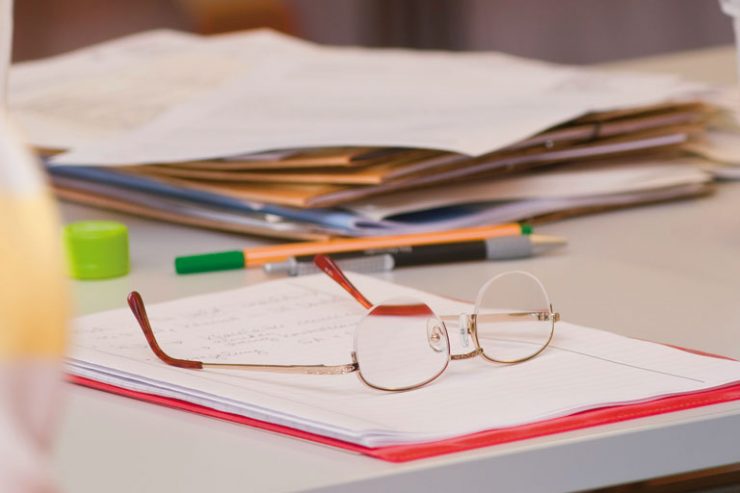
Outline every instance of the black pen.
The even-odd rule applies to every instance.
[[[398,267],[479,260],[504,260],[524,258],[546,252],[566,245],[566,240],[559,237],[532,234],[528,235],[500,237],[473,241],[369,250],[357,252],[333,254],[329,256],[336,261],[341,268],[357,272],[378,272],[389,271]],[[263,268],[266,273],[282,273],[294,276],[320,272],[313,264],[313,256],[297,256],[283,262],[265,264]]]

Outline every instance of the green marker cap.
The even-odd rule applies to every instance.
[[[178,274],[185,274],[216,271],[222,270],[241,269],[245,268],[245,263],[243,251],[238,250],[236,251],[230,251],[189,256],[177,257],[175,260],[175,269]]]
[[[524,235],[529,235],[533,233],[533,229],[534,229],[532,225],[528,223],[522,223],[520,224],[521,234]]]
[[[68,263],[69,276],[76,279],[105,279],[123,276],[129,273],[129,251],[128,230],[124,224],[112,221],[82,221],[69,224],[64,228],[63,237]]]

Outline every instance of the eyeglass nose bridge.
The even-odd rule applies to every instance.
[[[465,359],[477,356],[482,352],[477,338],[476,329],[476,319],[475,314],[462,313],[456,316],[452,315],[441,316],[445,329],[450,333],[451,326],[455,326],[451,334],[458,334],[460,345],[463,349],[468,349],[472,344],[474,347],[471,351],[460,354],[451,354],[450,360]]]
[[[476,315],[463,313],[458,316],[458,322],[459,326],[458,333],[461,338],[461,344],[463,348],[469,348],[470,344],[470,339],[472,338],[474,349],[458,354],[451,354],[450,360],[460,360],[473,358],[481,355],[483,351],[478,340],[477,332]]]
[[[474,317],[472,317],[468,314],[464,313],[461,313],[458,318],[458,324],[459,328],[458,331],[460,338],[461,348],[468,348],[470,345],[470,340],[472,335],[474,338],[475,322]]]

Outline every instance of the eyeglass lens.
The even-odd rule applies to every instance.
[[[479,344],[486,358],[500,362],[516,362],[532,357],[544,349],[552,336],[554,321],[549,315],[551,311],[548,297],[541,283],[533,275],[523,272],[508,272],[493,278],[482,287],[479,293],[475,310],[476,329]]]
[[[448,334],[443,323],[425,303],[409,298],[400,298],[387,301],[372,308],[360,323],[355,333],[355,352],[361,377],[371,386],[385,390],[406,390],[425,384],[439,376],[447,366],[450,352]]]

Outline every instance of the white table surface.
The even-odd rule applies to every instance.
[[[563,491],[596,487],[740,462],[740,401],[401,464],[393,464],[271,433],[70,385],[52,465],[63,488],[70,492],[337,491],[444,491],[454,489],[469,491]],[[566,320],[623,334],[740,358],[740,183],[725,183],[710,197],[577,218],[540,227],[538,232],[568,236],[571,244],[562,252],[527,260],[496,263],[477,262],[403,269],[381,276],[395,282],[471,300],[482,283],[501,270],[526,269],[542,279],[558,311]],[[108,218],[124,221],[130,228],[133,269],[129,276],[116,280],[72,283],[79,314],[124,306],[126,294],[133,288],[141,290],[151,302],[243,286],[266,280],[261,272],[236,271],[176,277],[172,264],[175,255],[241,248],[258,240],[159,223],[73,205],[63,205],[64,220]],[[617,64],[621,68],[677,72],[701,81],[732,82],[735,72],[732,49],[722,48]]]

